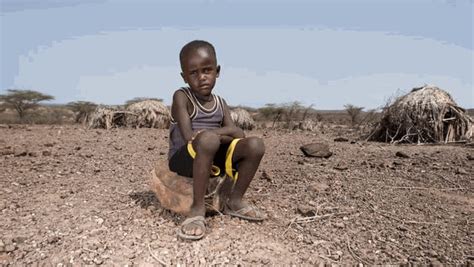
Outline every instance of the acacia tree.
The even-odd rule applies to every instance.
[[[54,98],[53,96],[41,93],[36,91],[30,90],[7,89],[7,94],[0,94],[0,101],[4,107],[10,108],[14,108],[17,112],[20,118],[23,119],[28,109],[31,109],[37,106],[39,102],[44,101],[53,100]]]
[[[345,104],[344,107],[346,111],[349,115],[351,120],[351,125],[354,127],[359,121],[359,119],[363,109],[364,109],[363,107],[359,107],[351,104]]]
[[[78,123],[85,123],[94,110],[97,108],[97,104],[87,101],[74,101],[76,102],[71,102],[66,105],[75,113],[75,122]]]

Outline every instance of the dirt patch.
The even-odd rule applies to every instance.
[[[79,127],[29,126],[25,128],[0,128],[0,213],[0,263],[17,265],[34,263],[115,264],[215,264],[263,264],[278,265],[330,263],[398,264],[407,262],[457,264],[473,261],[473,181],[474,167],[468,156],[474,155],[473,147],[465,146],[392,146],[378,143],[352,142],[333,142],[341,133],[318,135],[306,132],[249,132],[264,138],[267,152],[247,197],[268,214],[269,220],[262,223],[249,223],[222,215],[208,217],[209,232],[203,241],[184,242],[177,239],[175,232],[182,218],[163,209],[148,187],[149,172],[157,159],[166,159],[168,146],[167,131],[154,129],[86,130]],[[302,145],[316,142],[328,143],[333,154],[330,158],[306,158],[299,149]],[[399,150],[410,156],[406,158],[395,156]]]

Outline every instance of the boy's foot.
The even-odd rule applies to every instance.
[[[224,211],[223,213],[231,216],[236,217],[250,221],[256,221],[256,222],[265,220],[266,216],[254,206],[252,205],[247,204],[243,204],[237,205],[232,207],[228,202],[225,206]]]
[[[203,238],[205,234],[206,231],[205,220],[204,216],[198,216],[190,217],[184,220],[184,221],[179,228],[177,233],[180,238],[187,240],[198,240]]]

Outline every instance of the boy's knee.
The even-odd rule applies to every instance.
[[[249,151],[252,155],[259,156],[263,156],[265,152],[265,147],[264,143],[262,139],[257,137],[248,137],[247,140],[248,147]]]
[[[208,153],[215,153],[219,148],[220,144],[220,140],[218,135],[209,131],[203,131],[197,135],[193,142],[193,147],[194,145],[195,149],[201,152]]]

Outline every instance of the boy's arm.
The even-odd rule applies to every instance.
[[[172,105],[171,109],[171,113],[173,118],[178,125],[179,131],[180,129],[181,134],[185,141],[191,141],[194,134],[192,130],[190,116],[188,110],[188,99],[184,92],[179,90],[174,93]]]
[[[236,126],[232,120],[230,113],[230,111],[225,100],[221,98],[223,106],[223,108],[224,116],[222,125],[223,127],[217,129],[213,129],[212,131],[221,136],[221,140],[224,144],[225,143],[232,141],[232,139],[237,138],[242,138],[246,137],[242,129]]]

